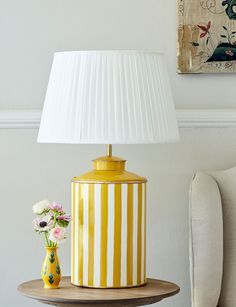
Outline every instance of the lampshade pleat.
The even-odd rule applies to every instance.
[[[162,55],[158,53],[135,51],[77,51],[56,53],[54,58],[44,105],[38,138],[38,142],[54,143],[115,144],[154,143],[170,142],[178,140],[178,133],[176,117],[168,76]]]

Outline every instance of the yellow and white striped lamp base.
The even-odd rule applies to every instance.
[[[107,165],[100,170],[96,159],[95,168],[95,172],[88,173],[83,177],[77,178],[73,178],[72,183],[72,274],[71,281],[74,285],[99,288],[109,288],[132,287],[142,285],[146,283],[146,179],[127,172],[121,169],[115,170],[107,170]],[[107,181],[101,180],[101,176],[108,176]],[[98,182],[95,181],[94,175],[99,177]],[[117,176],[117,171],[119,176],[114,179],[114,172]],[[121,170],[123,175],[121,179]]]

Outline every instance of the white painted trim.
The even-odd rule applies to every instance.
[[[232,127],[236,126],[236,109],[178,109],[177,112],[177,117],[179,125],[179,127],[184,128],[213,128],[228,127]]]
[[[38,128],[39,126],[41,114],[41,110],[4,110],[0,111],[0,129],[27,129]]]
[[[236,109],[177,109],[177,117],[180,128],[206,128],[229,127],[236,126]],[[39,127],[41,112],[40,110],[2,110],[0,113],[0,129],[34,129]]]

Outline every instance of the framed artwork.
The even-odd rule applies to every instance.
[[[232,73],[236,72],[236,0],[178,0],[178,56],[178,73]]]

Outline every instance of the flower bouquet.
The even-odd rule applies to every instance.
[[[62,205],[55,202],[49,202],[48,200],[44,200],[37,203],[33,206],[33,212],[40,217],[38,217],[33,220],[33,226],[35,231],[40,234],[44,234],[45,242],[46,256],[43,263],[41,274],[44,284],[44,288],[58,288],[61,278],[61,273],[59,261],[57,254],[57,248],[58,244],[62,243],[66,238],[66,228],[69,224],[71,220],[71,216],[67,215],[62,206]]]

